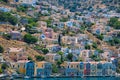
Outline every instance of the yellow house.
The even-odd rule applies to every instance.
[[[16,68],[19,73],[21,74],[25,74],[26,73],[25,64],[30,61],[24,60],[20,60],[22,61],[18,61],[17,64],[17,68]]]
[[[42,62],[36,62],[36,68],[44,68],[44,64],[48,62],[44,61],[40,61]]]

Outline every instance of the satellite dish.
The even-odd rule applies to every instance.
[[[45,35],[43,33],[40,37],[43,39],[45,39]]]

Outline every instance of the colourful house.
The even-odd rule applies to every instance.
[[[30,61],[22,60],[21,60],[17,62],[15,67],[15,65],[14,64],[13,68],[16,67],[17,71],[21,74],[25,75],[26,73],[26,63]]]
[[[26,72],[26,76],[34,76],[35,64],[34,62],[30,61],[26,63],[25,66]]]
[[[65,62],[63,71],[62,71],[65,76],[115,76],[116,72],[116,65],[111,62],[101,61],[99,62]],[[12,67],[12,68],[17,69],[17,71],[21,74],[32,77],[36,76],[37,77],[50,77],[50,76],[52,73],[52,64],[48,62],[44,61],[33,63],[35,62],[24,60],[20,61],[19,61],[15,64],[17,64],[16,66],[13,62]]]
[[[112,62],[115,66],[118,66],[118,60],[117,59],[113,59]]]
[[[79,76],[83,76],[84,74],[84,63],[82,62],[80,62],[79,71]]]
[[[68,62],[66,66],[65,73],[66,76],[78,76],[79,74],[79,70],[78,72],[79,68],[79,62]]]
[[[77,70],[73,68],[67,68],[65,71],[65,75],[68,76],[77,76]]]
[[[108,62],[103,61],[99,62],[67,62],[67,64],[65,66],[65,76],[115,76],[116,71],[116,67],[112,62]]]
[[[11,37],[11,39],[16,40],[21,40],[22,38],[22,36],[20,32],[16,31],[12,31],[9,33]]]
[[[97,67],[96,62],[92,63],[91,64],[90,75],[95,76],[96,76],[97,71]]]
[[[111,76],[115,76],[116,72],[116,67],[113,63],[110,67],[111,73],[110,71],[111,75]]]
[[[103,67],[102,63],[98,63],[97,66],[97,76],[102,76],[102,67]]]
[[[58,54],[49,53],[45,55],[45,60],[49,62],[53,63],[61,59],[61,56]]]
[[[37,62],[36,64],[35,71],[35,75],[38,77],[43,77],[41,76],[49,77],[51,75],[52,71],[52,67],[51,63],[43,61],[41,62]]]
[[[89,63],[90,62],[86,63],[86,74],[84,75],[90,75],[91,64]]]

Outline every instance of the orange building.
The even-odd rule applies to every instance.
[[[25,64],[30,61],[24,60],[20,60],[22,61],[18,61],[17,64],[17,71],[21,74],[25,74],[26,72]]]

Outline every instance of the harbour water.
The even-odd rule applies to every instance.
[[[17,80],[120,80],[120,77],[82,77],[84,78],[77,77],[74,77],[70,78],[36,78],[22,79],[14,79]]]

